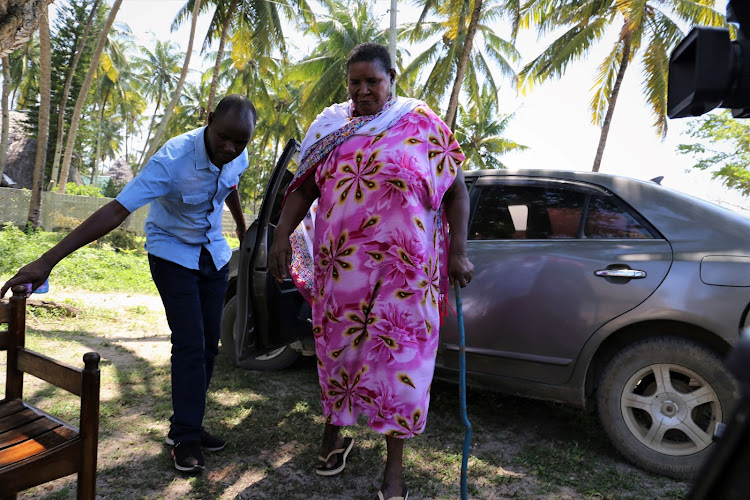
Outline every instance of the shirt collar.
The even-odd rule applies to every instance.
[[[218,173],[219,169],[212,163],[208,156],[205,144],[205,132],[206,128],[204,125],[196,135],[194,141],[196,165],[195,166],[196,169],[204,169],[208,168]]]

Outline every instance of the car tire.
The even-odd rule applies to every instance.
[[[678,479],[694,478],[714,446],[712,439],[716,424],[727,420],[738,396],[736,383],[717,354],[692,341],[671,337],[662,337],[637,342],[627,347],[612,358],[602,374],[597,393],[598,410],[602,426],[617,450],[629,460],[643,469]]]
[[[237,312],[237,297],[235,294],[226,304],[222,312],[221,327],[221,352],[227,356],[233,365],[246,369],[262,371],[279,370],[286,369],[299,359],[300,354],[289,346],[285,346],[256,357],[242,359],[238,360],[236,349],[235,336],[235,328]]]

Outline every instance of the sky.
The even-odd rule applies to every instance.
[[[516,114],[506,131],[506,137],[531,148],[523,152],[506,155],[501,159],[510,168],[548,168],[569,170],[590,171],[601,131],[591,124],[589,105],[596,68],[610,46],[603,44],[592,49],[587,60],[569,66],[564,77],[538,86],[527,96],[518,96],[509,82],[501,81],[500,112]],[[694,162],[691,157],[676,153],[676,145],[691,140],[682,133],[687,127],[687,119],[669,120],[669,131],[665,140],[659,139],[651,125],[653,120],[642,96],[642,67],[637,61],[628,68],[617,103],[600,171],[645,180],[664,175],[663,185],[709,201],[723,205],[750,216],[750,201],[736,192],[724,188],[719,181],[712,180],[710,173],[689,168]],[[154,44],[156,39],[170,39],[187,49],[190,24],[186,24],[177,32],[171,34],[169,27],[179,9],[185,4],[185,0],[123,0],[116,22],[127,23],[141,44]],[[532,59],[544,48],[544,41],[539,41],[533,32],[521,32],[517,45],[525,63]],[[191,66],[198,73],[201,68],[200,47],[205,36],[210,18],[208,14],[199,17]],[[405,0],[400,0],[397,15],[399,23],[414,21],[418,11]],[[390,0],[376,0],[375,9],[385,29],[389,23]],[[310,46],[289,29],[289,40],[301,47]],[[497,33],[503,33],[503,28],[498,26]]]

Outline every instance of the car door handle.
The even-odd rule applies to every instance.
[[[596,276],[608,278],[620,278],[637,279],[641,279],[646,277],[646,272],[641,270],[629,269],[605,269],[601,270],[598,270],[594,273]]]

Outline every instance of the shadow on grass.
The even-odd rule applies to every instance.
[[[318,476],[313,472],[323,425],[314,358],[304,358],[284,372],[253,372],[230,367],[225,356],[218,357],[205,422],[207,429],[228,439],[228,446],[219,453],[206,453],[207,471],[200,476],[185,476],[175,470],[164,440],[171,412],[168,363],[153,363],[129,347],[138,342],[169,342],[168,335],[142,339],[97,337],[94,331],[64,333],[66,341],[103,354],[103,397],[98,472],[98,496],[108,498],[376,499],[385,461],[385,440],[363,423],[343,431],[356,441],[344,472],[332,478]],[[687,484],[651,475],[630,466],[617,456],[594,417],[566,406],[470,389],[466,396],[473,429],[469,476],[469,497],[478,499],[523,498],[682,498]],[[405,479],[410,488],[410,499],[458,499],[464,429],[460,421],[457,386],[435,381],[426,433],[408,442],[405,453]],[[19,498],[75,498],[75,476],[32,490]],[[39,401],[56,399],[59,395],[44,388],[32,396]],[[59,332],[32,331],[42,344],[45,336],[59,338]]]

